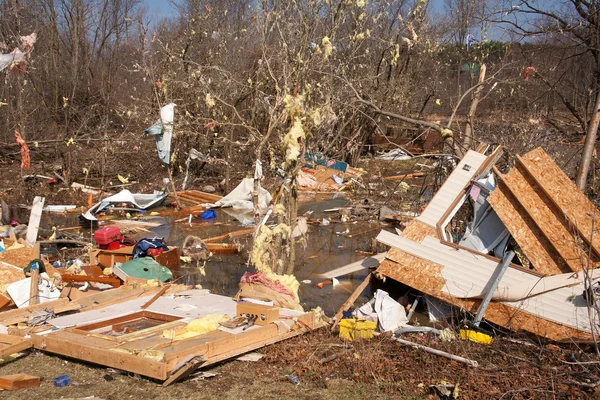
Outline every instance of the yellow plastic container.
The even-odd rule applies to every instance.
[[[487,345],[491,344],[492,340],[492,336],[484,333],[468,329],[460,329],[460,338],[464,340],[469,340],[473,342]]]
[[[356,339],[369,339],[373,337],[374,332],[376,328],[376,323],[372,321],[361,320],[355,319],[342,319],[340,322],[340,329],[339,336],[340,338],[352,341]]]

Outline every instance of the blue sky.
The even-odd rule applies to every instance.
[[[170,0],[142,0],[150,12],[151,16],[154,18],[159,18],[173,16],[175,13],[175,11],[171,4]],[[432,1],[434,9],[442,10],[443,0],[434,0]]]

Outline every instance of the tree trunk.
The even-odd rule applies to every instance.
[[[467,117],[467,122],[465,130],[465,135],[463,143],[465,152],[469,150],[472,146],[474,141],[474,119],[475,115],[481,96],[482,91],[484,86],[480,84],[484,83],[486,72],[486,65],[482,64],[480,68],[480,72],[478,82],[479,85],[475,91],[469,110]]]
[[[598,129],[600,121],[600,90],[597,90],[597,94],[594,109],[591,121],[588,127],[583,149],[583,152],[576,179],[576,185],[581,191],[585,191],[587,181],[587,177],[589,173],[592,157],[594,152]]]

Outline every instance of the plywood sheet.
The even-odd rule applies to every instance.
[[[517,166],[511,170],[508,174],[499,177],[536,224],[544,235],[561,256],[572,271],[580,271],[587,260],[585,252],[571,234],[562,215],[543,193],[542,189]]]
[[[537,271],[543,274],[550,275],[569,271],[568,267],[562,262],[556,251],[544,236],[535,223],[502,182],[498,182],[497,188],[491,194],[488,198],[488,201],[502,222],[519,245],[529,260],[533,265]]]
[[[537,182],[546,194],[556,205],[577,231],[587,242],[591,243],[595,252],[600,255],[600,212],[587,197],[552,160],[540,147],[518,159]]]

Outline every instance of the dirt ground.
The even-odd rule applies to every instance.
[[[43,398],[50,399],[95,397],[105,399],[210,399],[214,398],[239,399],[341,399],[434,399],[443,398],[430,386],[441,384],[458,385],[458,399],[600,399],[600,386],[593,388],[586,387],[598,382],[600,378],[599,364],[584,364],[592,358],[581,349],[537,344],[523,338],[514,343],[511,339],[497,337],[490,346],[461,341],[442,342],[438,339],[424,334],[404,335],[405,339],[420,343],[477,361],[480,365],[475,368],[399,344],[386,336],[355,342],[345,342],[325,328],[260,350],[264,357],[257,362],[229,361],[205,370],[217,375],[203,380],[188,380],[164,387],[158,382],[36,351],[15,360],[6,362],[0,368],[0,374],[27,373],[42,376],[41,387],[13,392],[0,392],[0,398],[17,399]],[[53,387],[53,377],[69,374],[72,384],[66,387]],[[299,385],[293,384],[287,376],[292,373],[300,379]],[[323,359],[330,358],[335,354],[337,358],[321,364]]]

